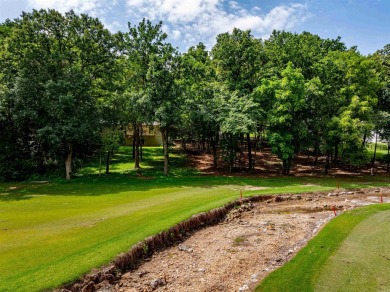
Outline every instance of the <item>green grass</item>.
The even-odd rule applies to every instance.
[[[390,207],[388,210],[374,214],[355,227],[336,253],[330,257],[322,269],[322,273],[317,282],[315,289],[317,291],[390,291],[390,234],[389,230],[390,216]]]
[[[134,170],[134,163],[132,158],[132,147],[121,146],[115,154],[111,161],[110,172],[112,174],[121,174],[136,175],[138,172],[145,176],[163,176],[163,151],[162,147],[144,147],[141,162],[141,170]],[[196,170],[186,166],[187,162],[183,155],[174,151],[170,156],[169,162],[171,167],[170,171],[171,175],[178,176],[199,174]],[[100,166],[100,159],[97,157],[90,161],[78,171],[78,175],[84,175],[99,174],[99,170],[101,170],[102,174],[105,173],[105,154],[102,154],[101,167]]]
[[[379,160],[383,160],[384,156],[388,154],[387,146],[388,148],[387,143],[377,143],[376,155],[376,159]],[[374,153],[374,151],[375,143],[370,143],[367,145],[367,149],[369,157],[372,158]]]
[[[335,218],[289,262],[266,277],[261,284],[257,287],[256,291],[380,291],[389,291],[390,285],[390,274],[389,253],[390,245],[388,227],[390,212],[390,204],[380,204],[349,211]]]
[[[240,189],[244,189],[244,196],[258,194],[296,193],[306,191],[323,191],[335,189],[337,180],[343,188],[369,187],[390,184],[388,176],[361,177],[340,179],[330,177],[320,178],[296,178],[292,177],[270,178],[220,177],[201,175],[192,169],[184,167],[186,162],[179,154],[173,155],[172,160],[173,166],[171,176],[163,177],[161,148],[146,148],[140,177],[132,168],[130,148],[121,148],[113,161],[112,174],[98,176],[98,163],[93,161],[79,172],[78,176],[69,182],[61,179],[50,180],[48,184],[37,184],[33,182],[0,183],[0,291],[36,291],[52,288],[75,279],[93,268],[107,263],[120,253],[126,251],[134,244],[148,236],[164,230],[196,213],[209,210],[239,198]],[[267,189],[246,191],[245,186],[259,186]]]

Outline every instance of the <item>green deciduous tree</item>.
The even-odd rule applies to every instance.
[[[218,163],[219,129],[219,124],[217,120],[219,115],[218,98],[217,98],[220,87],[216,80],[215,71],[209,54],[204,45],[201,43],[195,47],[191,47],[188,52],[182,55],[180,68],[181,74],[180,79],[180,83],[183,89],[183,100],[180,125],[179,129],[183,138],[183,145],[185,149],[185,139],[196,140],[198,149],[204,151],[207,143],[213,154],[213,166],[217,169]]]
[[[262,85],[258,90],[261,99],[269,99],[273,101],[268,113],[269,127],[269,141],[273,151],[283,161],[283,173],[288,174],[291,167],[294,154],[298,152],[302,141],[307,136],[307,128],[303,117],[307,107],[306,98],[305,81],[300,69],[295,69],[291,63],[288,63],[286,69],[282,71],[282,78],[271,81],[264,81]]]
[[[53,10],[35,10],[31,13],[23,13],[22,17],[17,20],[8,43],[8,49],[13,59],[18,62],[16,82],[13,89],[15,93],[14,101],[16,113],[15,122],[24,132],[24,140],[23,144],[28,146],[38,165],[44,166],[48,160],[65,160],[66,178],[69,179],[72,171],[72,160],[80,145],[93,142],[99,133],[99,118],[96,102],[99,93],[98,89],[105,80],[113,62],[114,56],[111,35],[103,26],[99,20],[85,15],[78,16],[72,11],[63,15]]]
[[[364,143],[366,138],[373,128],[373,119],[374,109],[377,102],[377,93],[381,85],[378,75],[375,62],[357,53],[354,49],[343,52],[331,52],[318,63],[316,68],[323,92],[323,106],[316,108],[321,108],[320,115],[325,117],[321,130],[323,143],[322,147],[327,156],[326,171],[329,167],[329,161],[331,157],[336,163],[339,156],[352,162],[358,164],[364,163],[365,150]]]
[[[220,100],[220,112],[218,120],[220,125],[220,130],[223,135],[222,144],[223,156],[226,162],[228,163],[230,172],[231,172],[236,160],[236,156],[239,152],[238,143],[239,139],[242,135],[255,132],[259,114],[258,111],[258,106],[253,100],[251,95],[247,95],[243,97],[239,97],[238,91],[233,92],[227,91],[228,94],[221,96],[222,100]]]
[[[177,126],[180,120],[181,104],[182,104],[181,99],[182,95],[181,91],[181,87],[178,82],[180,78],[180,72],[179,68],[180,62],[178,52],[171,45],[167,43],[163,47],[159,54],[153,55],[151,65],[148,71],[147,77],[148,87],[147,92],[148,98],[154,111],[154,118],[160,125],[160,130],[162,134],[164,155],[164,174],[168,176],[169,168],[169,138],[172,132]]]
[[[220,81],[226,83],[227,88],[244,99],[249,100],[253,91],[257,86],[263,74],[263,70],[262,66],[264,62],[263,46],[261,40],[254,38],[249,30],[245,31],[236,28],[230,33],[225,33],[217,36],[217,41],[212,50],[212,55],[216,65],[217,71]],[[253,170],[253,165],[250,132],[245,133],[247,138],[249,165],[249,170]],[[256,130],[255,126],[252,131]]]
[[[124,96],[127,101],[125,102],[126,122],[132,125],[134,144],[135,168],[140,168],[140,143],[142,124],[148,122],[153,122],[155,109],[151,103],[150,94],[153,81],[148,76],[148,72],[152,71],[156,63],[166,52],[168,45],[165,41],[167,37],[166,33],[161,31],[162,23],[154,25],[148,20],[144,19],[137,26],[133,26],[129,23],[129,31],[124,35],[123,46],[122,50],[125,57],[124,62]]]
[[[346,50],[345,44],[341,42],[340,37],[333,39],[323,39],[316,35],[306,32],[300,34],[283,31],[273,31],[270,37],[264,41],[264,50],[267,62],[265,67],[267,76],[276,76],[280,77],[282,72],[290,61],[293,64],[295,68],[300,68],[305,79],[309,80],[315,77],[314,65],[318,62],[330,52],[333,51],[342,51]]]

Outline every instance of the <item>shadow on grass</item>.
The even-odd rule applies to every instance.
[[[273,177],[267,178],[232,176],[219,176],[205,175],[187,166],[186,158],[179,153],[172,153],[170,161],[170,176],[164,176],[163,169],[162,147],[149,147],[143,149],[143,157],[140,170],[132,169],[132,147],[121,147],[112,160],[111,173],[99,175],[99,156],[81,168],[72,180],[68,181],[64,179],[52,179],[46,184],[33,184],[29,182],[0,184],[0,202],[28,200],[35,196],[45,195],[52,196],[89,196],[112,195],[124,192],[138,192],[170,188],[181,188],[190,187],[209,188],[230,185],[243,186],[247,185],[260,186],[266,188],[282,188],[291,187],[292,192],[294,188],[304,185],[316,187],[330,187],[335,188],[338,179],[344,188],[356,188],[360,184],[365,187],[373,186],[378,183],[383,185],[386,181],[388,185],[388,177],[360,177],[339,179],[332,177],[317,178],[313,177]],[[310,192],[310,187],[306,190]]]
[[[0,202],[27,200],[40,195],[49,196],[90,196],[113,195],[125,192],[139,192],[170,188],[174,189],[190,187],[209,188],[219,187],[228,185],[245,186],[257,186],[265,188],[265,190],[258,192],[264,194],[276,193],[272,189],[279,190],[280,193],[296,192],[299,187],[301,192],[309,192],[317,189],[321,187],[332,189],[336,188],[336,179],[331,177],[321,178],[299,177],[282,177],[260,178],[233,177],[219,176],[189,176],[177,177],[173,176],[163,177],[153,177],[149,178],[132,176],[121,174],[109,174],[99,178],[98,175],[93,175],[77,177],[69,181],[61,180],[53,181],[45,185],[33,185],[25,183],[24,188],[12,190],[8,189],[0,193]],[[379,176],[374,179],[370,177],[365,177],[345,179],[339,182],[342,188],[348,188],[369,187],[381,185],[390,185],[387,177],[381,177]]]
[[[110,168],[110,174],[117,173],[130,175],[157,176],[164,176],[163,167],[164,163],[163,156],[163,149],[160,147],[143,147],[142,156],[140,164],[142,168],[138,170],[134,169],[134,160],[132,157],[132,147],[122,146],[115,154],[111,161]],[[170,171],[170,175],[173,176],[193,175],[199,173],[198,171],[187,166],[188,165],[186,157],[178,152],[173,151],[170,156],[169,163]],[[77,173],[81,175],[99,174],[99,168],[101,173],[105,173],[106,154],[102,154],[101,166],[99,157],[96,157],[84,165]]]

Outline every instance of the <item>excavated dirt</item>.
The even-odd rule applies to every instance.
[[[361,206],[381,202],[390,202],[390,189],[381,188],[362,191],[339,191],[331,193],[325,193],[279,196],[266,202],[251,204],[246,204],[230,212],[224,221],[217,225],[203,229],[195,233],[179,245],[154,254],[152,258],[147,261],[137,269],[123,274],[119,281],[110,285],[100,285],[99,291],[247,291],[253,290],[264,277],[290,259],[330,220],[342,212]]]

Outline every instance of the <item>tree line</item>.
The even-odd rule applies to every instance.
[[[80,159],[98,150],[107,152],[108,161],[127,124],[133,128],[135,168],[139,168],[142,125],[158,122],[162,133],[164,154],[164,173],[169,174],[169,141],[174,138],[180,139],[184,148],[190,142],[196,142],[200,150],[213,152],[215,168],[221,161],[232,171],[241,152],[247,153],[249,171],[254,170],[255,162],[253,152],[266,139],[272,150],[282,160],[284,173],[289,173],[296,153],[309,148],[317,161],[319,156],[326,156],[325,172],[329,169],[332,161],[343,161],[358,165],[367,162],[366,143],[373,133],[388,141],[390,137],[390,44],[370,56],[362,56],[355,47],[348,48],[340,39],[323,39],[306,31],[300,34],[283,31],[274,31],[269,38],[264,40],[254,37],[251,32],[238,29],[218,35],[214,46],[210,51],[201,43],[181,53],[169,43],[160,23],[155,24],[145,19],[136,25],[128,24],[128,32],[110,33],[98,19],[84,14],[78,15],[72,11],[62,14],[54,10],[34,10],[0,24],[0,176],[4,179],[22,179],[36,173],[43,174],[59,168],[65,169],[66,178],[70,178],[76,157]]]

